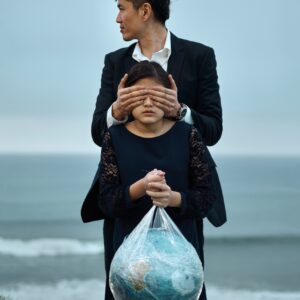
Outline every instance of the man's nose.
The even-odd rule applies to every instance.
[[[118,13],[116,17],[116,21],[117,23],[121,23],[120,13]]]

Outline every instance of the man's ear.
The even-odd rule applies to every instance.
[[[144,21],[148,20],[151,16],[153,12],[152,9],[151,5],[150,4],[146,2],[147,3],[143,3],[140,7],[139,10],[140,14]]]

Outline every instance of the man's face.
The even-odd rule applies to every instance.
[[[118,6],[119,11],[117,16],[116,21],[120,26],[120,30],[125,41],[129,41],[133,39],[138,39],[140,34],[143,27],[143,24],[141,16],[141,10],[137,9],[137,11],[134,7],[132,2],[125,0],[118,0],[117,4]]]

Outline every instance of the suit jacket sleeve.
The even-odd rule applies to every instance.
[[[206,51],[203,58],[198,63],[199,68],[198,75],[198,83],[197,102],[194,107],[190,107],[191,109],[194,125],[199,131],[205,144],[210,146],[216,144],[220,139],[222,132],[222,112],[218,81],[218,77],[216,67],[217,66],[214,52],[212,48],[206,47]]]
[[[109,55],[106,55],[105,58],[101,81],[101,87],[97,98],[95,111],[94,112],[92,123],[92,137],[95,143],[101,147],[103,142],[104,134],[107,129],[107,123],[106,121],[107,111],[112,104],[115,100],[114,81],[114,66]]]

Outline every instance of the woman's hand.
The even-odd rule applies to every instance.
[[[149,172],[148,172],[144,178],[145,186],[145,192],[148,190],[153,190],[154,192],[155,188],[153,186],[151,189],[151,185],[149,185],[150,183],[159,182],[165,182],[165,172],[164,172],[160,170],[155,169]]]
[[[151,197],[153,204],[159,207],[163,207],[164,208],[170,206],[175,207],[179,207],[181,204],[181,194],[177,192],[172,191],[170,187],[166,182],[165,177],[165,172],[158,170],[154,169],[154,170],[150,172],[145,176],[146,184],[145,183],[146,194]]]
[[[162,182],[151,182],[147,185],[150,187],[146,190],[146,194],[151,197],[153,204],[159,207],[163,207],[164,208],[171,205],[172,196],[172,192],[171,188],[167,185],[165,181],[164,182],[160,181]]]

